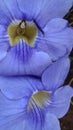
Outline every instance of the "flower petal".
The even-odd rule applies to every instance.
[[[52,62],[48,54],[40,51],[41,52],[35,52],[37,53],[33,54],[29,62],[28,63],[27,68],[27,72],[25,73],[30,74],[40,76],[42,73]],[[29,69],[28,67],[29,65]]]
[[[40,8],[41,8],[42,0],[38,1],[40,0],[35,1],[37,0],[20,0],[22,1],[17,0],[20,10],[25,14],[23,15],[27,18],[26,19],[30,20],[34,20],[36,16],[39,12]],[[29,3],[30,3],[30,4],[29,5]]]
[[[1,117],[0,120],[0,125],[1,123],[0,128],[2,130],[6,130],[4,129],[11,130],[21,130],[19,129],[24,130],[24,119],[23,115],[18,114],[20,115],[15,114],[17,115],[11,116]]]
[[[62,44],[57,44],[57,43],[53,41],[54,42],[49,41],[49,38],[48,41],[43,39],[42,44],[41,43],[39,40],[38,47],[37,46],[39,52],[40,50],[47,53],[50,57],[52,61],[55,61],[64,56],[68,55],[68,53],[65,46],[61,45]],[[70,45],[69,48],[71,47]],[[70,52],[70,51],[69,50],[69,52]]]
[[[30,121],[32,120],[27,119],[24,123],[24,130],[31,130],[29,129],[34,130],[40,130],[38,126],[37,121],[36,123],[37,127],[36,128],[34,122]],[[29,125],[30,122],[30,127]],[[29,118],[29,117],[28,116],[28,118]],[[34,118],[34,120],[35,120],[35,119]]]
[[[60,18],[54,18],[49,21],[48,22],[44,28],[44,31],[48,37],[48,34],[52,33],[56,33],[61,31],[67,27],[68,27],[68,21],[64,19]]]
[[[0,121],[1,125],[0,126],[1,130],[6,130],[4,129],[11,130],[21,130],[19,129],[24,130],[30,130],[31,127],[32,130],[40,130],[40,128],[38,128],[38,125],[36,121],[37,127],[34,126],[34,122],[32,125],[31,120],[29,123],[28,120],[30,119],[25,120],[24,115],[25,114],[21,115],[17,115],[17,113],[15,116],[11,116],[0,118]],[[40,121],[39,124],[41,124]],[[30,127],[29,125],[30,122]],[[35,128],[36,129],[34,129],[34,128]]]
[[[23,13],[19,10],[19,7],[18,4],[16,0],[12,0],[12,1],[10,0],[7,1],[6,0],[2,0],[0,1],[0,5],[1,7],[0,7],[0,11],[1,13],[0,13],[0,19],[2,20],[0,21],[0,23],[2,23],[3,24],[4,23],[4,25],[6,24],[6,25],[9,25],[13,20],[17,20],[17,19],[19,20],[22,19],[23,16]],[[2,18],[2,19],[1,19]],[[6,21],[7,20],[7,21]]]
[[[7,9],[6,2],[3,1],[5,0],[0,0],[0,24],[7,26],[9,25],[12,19],[12,16],[10,15],[10,11]]]
[[[50,20],[53,18],[57,18],[57,17],[61,18],[66,15],[66,14],[72,6],[73,2],[73,0],[51,0],[47,1],[49,0],[46,0],[42,1],[42,4],[41,9],[37,17],[37,21],[41,27],[44,27],[48,22]]]
[[[0,77],[0,88],[3,94],[10,99],[18,99],[24,97],[26,98],[27,96],[29,98],[33,93],[39,90],[42,90],[43,89],[42,82],[41,84],[40,79],[29,77]]]
[[[69,108],[70,104],[71,98],[73,95],[73,88],[72,88],[69,86],[65,86],[63,87],[62,87],[55,91],[56,92],[52,95],[50,103],[48,109],[48,111],[54,114],[59,118],[63,117],[67,112]]]
[[[46,116],[43,129],[41,130],[60,130],[60,127],[59,122],[55,115],[51,114],[48,112],[46,115]]]
[[[45,38],[43,36],[42,41],[42,45],[41,43],[38,37],[37,36],[37,40],[39,43],[37,45],[38,50],[41,50],[47,52],[52,59],[52,60],[56,60],[61,57],[67,55],[69,55],[70,51],[71,52],[73,44],[73,29],[69,27],[68,22],[65,20],[60,18],[57,18],[50,20],[46,26],[45,26],[44,30]]]
[[[60,127],[59,122],[56,117],[55,115],[48,113],[47,113],[43,123],[43,125],[41,121],[40,122],[36,122],[36,126],[35,123],[35,117],[33,121],[33,123],[29,118],[26,122],[25,120],[25,125],[24,129],[27,130],[31,130],[29,129],[36,130],[42,130],[40,129],[45,130],[49,130],[47,129],[51,130],[55,129],[53,130],[60,130]],[[30,122],[30,126],[29,128],[29,124]],[[36,121],[37,121],[37,120],[36,119]]]
[[[4,26],[0,24],[0,61],[4,59],[6,57],[9,46],[9,45],[8,42],[9,44],[8,38],[6,34],[7,34],[6,26]]]
[[[51,64],[51,62],[50,58],[48,54],[44,52],[38,52],[34,51],[33,53],[33,51],[30,47],[30,51],[28,47],[26,48],[24,44],[24,42],[21,46],[20,43],[18,46],[11,49],[6,53],[7,54],[5,58],[4,59],[0,61],[0,74],[3,75],[35,75],[40,76],[47,66]],[[5,53],[3,53],[3,57],[4,55]]]
[[[0,90],[0,117],[7,116],[9,116],[21,113],[25,111],[25,107],[27,106],[27,98],[23,98],[19,100],[12,100],[8,99]]]
[[[62,58],[53,63],[52,65],[45,70],[42,76],[42,81],[45,86],[48,90],[52,90],[52,91],[61,86],[63,83],[68,73],[70,66],[70,60],[68,58],[64,57],[65,58]]]
[[[22,19],[32,20],[36,19],[39,25],[42,27],[46,24],[47,24],[48,20],[49,20],[56,17],[63,17],[68,11],[72,5],[73,0],[68,0],[70,1],[66,0],[65,1],[63,0],[50,0],[48,3],[48,0],[44,0],[44,3],[43,0],[38,1],[40,0],[35,1],[37,0],[27,0],[23,1],[25,0],[18,1],[20,0],[16,0],[10,1],[12,0],[5,1],[7,0],[1,0],[0,3],[1,7],[0,9],[1,15],[0,15],[2,19],[1,20],[0,22],[3,21],[3,19],[7,18],[6,19],[5,21],[4,19],[4,24],[5,22],[6,24],[9,18],[10,22],[12,19],[20,19],[24,18]],[[4,17],[1,16],[3,15]],[[30,3],[32,4],[29,4]]]
[[[23,130],[24,130],[24,123],[23,123],[25,119],[26,111],[25,113],[25,108],[27,104],[27,100],[23,99],[17,100],[10,100],[5,97],[1,92],[0,90],[0,129],[3,130],[7,129],[8,130],[20,130],[20,128]]]

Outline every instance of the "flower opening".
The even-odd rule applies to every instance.
[[[46,106],[47,106],[50,98],[50,92],[46,91],[42,90],[44,91],[40,91],[33,94],[30,99],[28,105],[28,110],[31,110],[32,109],[34,104],[35,104],[39,107],[42,108]]]
[[[37,37],[38,29],[35,23],[34,22],[30,22],[23,20],[21,21],[15,22],[10,24],[8,27],[8,33],[10,40],[10,45],[13,46],[15,46],[18,42],[19,44],[19,40],[22,39],[30,46],[32,46],[30,47],[34,46],[36,35]]]

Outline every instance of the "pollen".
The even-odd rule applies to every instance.
[[[26,21],[22,20],[24,21],[20,21],[16,23],[11,23],[8,27],[8,33],[11,47],[12,46],[14,46],[19,43],[20,39],[21,40],[25,41],[25,43],[32,47],[34,46],[36,36],[37,36],[38,31],[37,27],[34,22],[30,22]]]

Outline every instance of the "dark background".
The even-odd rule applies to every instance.
[[[67,114],[61,119],[60,120],[61,129],[64,130],[73,130],[73,97],[71,100],[70,108]],[[71,65],[70,70],[67,78],[65,82],[65,84],[68,84],[73,77],[73,49],[70,55],[71,63]],[[69,11],[64,18],[64,19],[68,20],[71,27],[73,27],[73,6]],[[73,81],[71,84],[71,87],[73,87]]]

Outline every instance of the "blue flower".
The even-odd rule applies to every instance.
[[[0,120],[0,130],[24,130],[24,129],[27,130],[60,130],[60,127],[58,119],[59,118],[63,117],[67,112],[69,108],[71,98],[73,95],[73,90],[69,85],[63,86],[64,79],[65,79],[68,73],[70,65],[69,59],[68,58],[64,58],[60,60],[59,60],[54,63],[43,73],[42,80],[40,78],[32,77],[0,77]],[[46,83],[45,78],[46,76],[47,81]],[[48,72],[48,76],[47,74]]]
[[[0,0],[0,75],[35,75],[40,76],[47,66],[49,66],[53,59],[53,61],[61,57],[70,53],[72,47],[73,37],[73,30],[69,27],[68,22],[62,19],[61,18],[67,13],[69,9],[72,5],[72,0],[53,0],[47,1],[49,0],[44,0],[44,2],[41,0],[14,0],[7,0],[9,1],[4,0]]]

